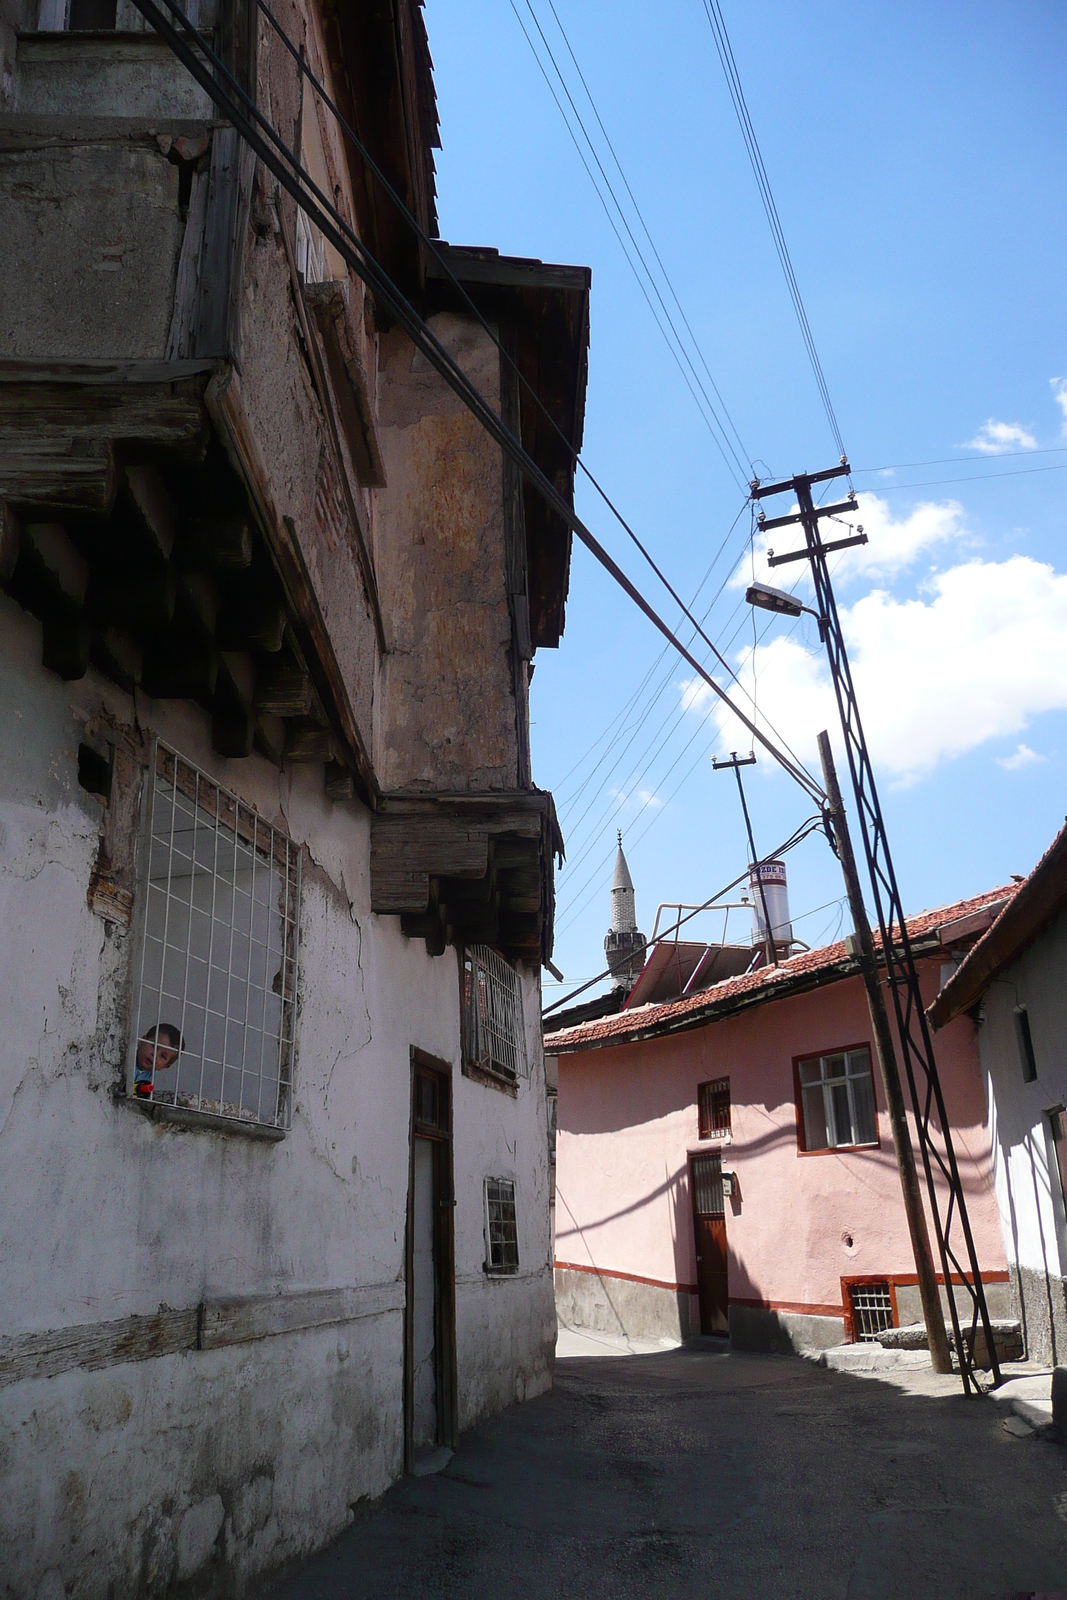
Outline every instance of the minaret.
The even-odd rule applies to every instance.
[[[629,992],[644,965],[646,944],[644,936],[637,928],[634,888],[622,847],[621,830],[618,834],[618,848],[611,891],[611,928],[605,938],[604,945],[607,964],[612,974],[613,987]]]

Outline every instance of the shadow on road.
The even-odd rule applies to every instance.
[[[271,1600],[390,1600],[411,1597],[591,1600],[677,1600],[764,1596],[833,1600],[981,1600],[1021,1592],[1067,1590],[1067,1451],[1037,1435],[1018,1439],[1003,1429],[1003,1413],[988,1399],[953,1394],[911,1393],[884,1381],[821,1369],[797,1358],[681,1348],[653,1355],[569,1360],[557,1365],[555,1391],[492,1418],[466,1434],[439,1476],[403,1480],[373,1506],[362,1510],[337,1542],[271,1590]]]

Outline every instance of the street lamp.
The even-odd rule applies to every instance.
[[[818,612],[800,602],[795,595],[761,582],[753,582],[746,591],[746,602],[757,608],[798,619],[803,614],[809,614],[816,619],[819,629],[820,641],[825,642],[826,619]]]

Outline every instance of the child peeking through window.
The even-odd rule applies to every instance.
[[[174,1065],[184,1045],[180,1030],[174,1024],[160,1023],[147,1029],[138,1042],[134,1072],[133,1095],[140,1097],[152,1097],[155,1072],[163,1072]]]

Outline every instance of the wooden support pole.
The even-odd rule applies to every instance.
[[[880,984],[872,934],[864,902],[828,735],[825,731],[817,736],[829,814],[850,904],[861,971],[867,995],[878,1062],[890,1118],[905,1209],[915,1264],[933,1368],[937,1373],[951,1373],[953,1369],[905,1107],[885,999]],[[946,1284],[946,1293],[952,1294],[952,1285]]]

